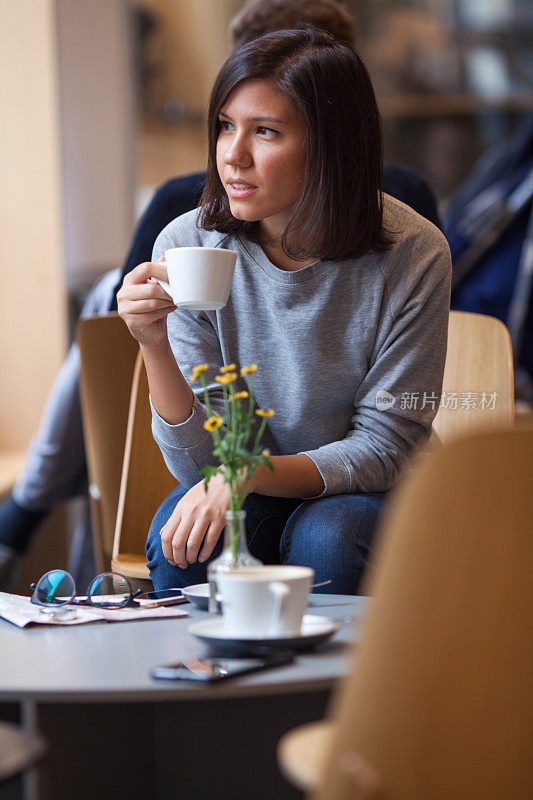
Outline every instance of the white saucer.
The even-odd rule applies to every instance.
[[[262,636],[253,637],[236,635],[229,632],[224,617],[217,617],[193,623],[188,628],[188,632],[210,645],[218,647],[224,645],[225,649],[242,649],[242,645],[247,648],[259,644],[262,648],[269,647],[282,647],[300,650],[307,649],[327,639],[340,629],[342,623],[324,616],[310,615],[305,615],[302,622],[301,634],[296,635],[292,634],[285,636],[266,637]]]
[[[198,608],[204,610],[208,610],[209,598],[210,590],[209,583],[205,583],[201,584],[191,585],[182,589],[183,595]]]

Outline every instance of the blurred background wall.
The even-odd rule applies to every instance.
[[[229,21],[243,3],[239,0],[147,0],[136,3],[142,26],[144,20],[146,39],[141,39],[139,57],[146,57],[147,81],[144,90],[145,110],[157,115],[166,105],[175,102],[190,115],[202,116],[205,111],[205,106],[214,78],[230,49],[228,30]],[[150,74],[150,65],[155,68]]]
[[[47,392],[64,356],[68,343],[68,298],[112,267],[121,265],[134,222],[136,116],[134,112],[134,53],[130,4],[120,0],[0,0],[0,98],[1,104],[0,149],[2,184],[0,215],[0,257],[4,286],[0,302],[0,349],[3,367],[0,400],[0,446],[3,452],[24,448],[38,423]]]
[[[1,181],[0,204],[0,249],[2,284],[0,296],[0,355],[2,367],[0,402],[0,439],[2,451],[10,453],[24,446],[36,426],[47,389],[61,362],[66,345],[64,242],[62,235],[62,200],[59,109],[59,92],[57,80],[57,47],[54,21],[47,2],[13,3],[1,0],[0,95],[3,122],[0,126]]]
[[[371,71],[384,120],[386,161],[415,166],[431,181],[443,201],[450,195],[468,172],[481,151],[515,131],[533,108],[533,5],[527,0],[345,0],[345,4],[358,19],[358,45]],[[181,166],[184,160],[194,170],[202,161],[204,152],[200,147],[202,129],[198,129],[196,158],[191,127],[204,110],[211,82],[229,47],[226,24],[242,3],[238,0],[143,0],[137,3],[138,13],[145,15],[144,32],[138,52],[141,60],[144,138],[141,142],[139,165],[141,181],[163,180],[165,164]],[[191,147],[190,158],[182,153]]]

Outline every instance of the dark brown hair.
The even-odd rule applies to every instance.
[[[305,26],[312,26],[325,31],[341,42],[353,46],[355,39],[355,19],[345,7],[335,0],[248,0],[232,20],[229,27],[234,49],[266,34],[280,30],[301,28]]]
[[[384,251],[392,244],[390,236],[383,228],[381,127],[378,108],[368,73],[360,57],[353,50],[313,27],[301,30],[279,31],[259,38],[233,52],[222,67],[212,91],[208,119],[208,163],[205,187],[201,200],[200,225],[205,229],[245,235],[258,242],[259,223],[239,220],[232,216],[227,196],[217,171],[216,150],[220,128],[219,113],[231,92],[247,79],[266,79],[279,89],[298,111],[306,132],[306,165],[303,187],[282,237],[282,247],[286,254],[297,259],[335,259],[360,256],[370,251]]]

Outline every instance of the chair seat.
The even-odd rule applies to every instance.
[[[138,579],[150,580],[149,571],[146,562],[146,556],[132,553],[120,553],[113,557],[111,562],[112,570],[119,573],[128,575],[127,577]]]
[[[38,761],[43,755],[46,749],[44,740],[40,737],[33,734],[28,734],[18,727],[10,723],[0,722],[0,783],[22,773]]]
[[[278,745],[278,762],[285,776],[295,786],[303,792],[308,792],[317,788],[325,768],[325,759],[328,753],[334,729],[334,723],[326,720],[322,720],[300,726],[290,731],[282,737]]]

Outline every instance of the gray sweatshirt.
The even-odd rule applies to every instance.
[[[401,202],[384,195],[384,224],[395,233],[395,243],[389,252],[339,261],[319,261],[295,271],[284,271],[271,264],[261,247],[248,239],[198,228],[196,209],[175,219],[160,234],[154,246],[153,261],[167,249],[179,246],[223,247],[239,252],[228,305],[216,312],[195,312],[179,309],[168,316],[168,336],[176,360],[187,381],[195,364],[208,363],[207,381],[213,413],[224,414],[222,387],[213,380],[220,367],[234,362],[240,367],[257,362],[253,385],[257,406],[276,410],[269,420],[261,443],[275,455],[304,453],[315,463],[325,483],[322,496],[349,493],[385,491],[393,485],[418,447],[428,439],[439,404],[446,350],[450,292],[451,264],[448,244],[438,229]],[[200,383],[193,383],[195,398],[190,418],[178,425],[167,424],[152,407],[152,431],[170,471],[183,485],[190,487],[202,479],[199,468],[217,462],[212,452],[212,435],[202,427],[207,418]],[[244,378],[239,378],[238,389],[247,389]]]

